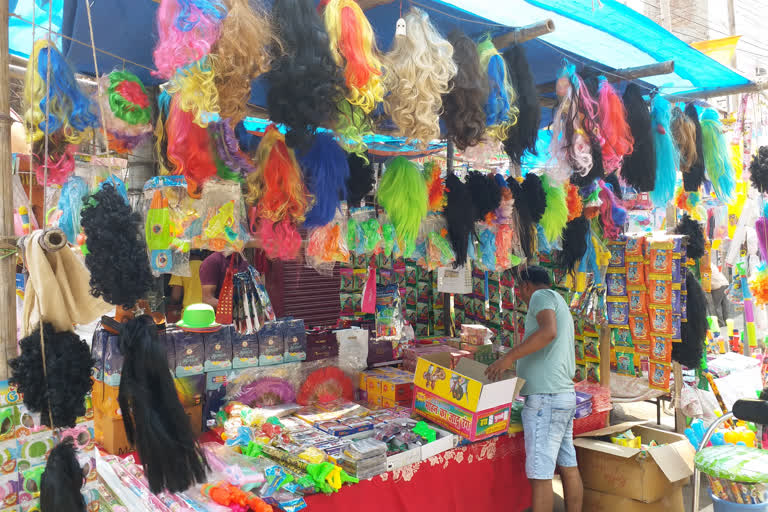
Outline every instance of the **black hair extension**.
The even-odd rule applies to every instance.
[[[513,45],[504,54],[512,84],[518,95],[518,105],[519,111],[517,123],[511,127],[507,138],[504,142],[504,148],[510,159],[519,165],[525,151],[537,156],[536,145],[541,117],[541,109],[538,98],[538,94],[534,77],[527,59],[525,50],[522,45]]]
[[[768,192],[768,146],[763,146],[758,149],[757,153],[753,158],[750,164],[750,178],[753,185],[759,192],[764,193]]]
[[[691,272],[686,269],[687,313],[687,321],[681,323],[681,333],[682,343],[672,343],[672,359],[677,362],[691,369],[696,369],[700,367],[708,328],[707,315],[707,303],[705,294],[699,282]]]
[[[704,181],[706,172],[705,167],[703,153],[703,140],[702,131],[699,119],[698,111],[693,103],[688,103],[685,108],[684,114],[692,120],[695,126],[696,136],[696,148],[697,158],[687,173],[683,173],[683,178],[684,190],[690,192],[697,192]]]
[[[686,255],[690,258],[696,260],[702,257],[705,253],[705,240],[703,226],[698,222],[690,217],[688,213],[684,213],[680,220],[675,228],[675,233],[679,235],[685,235]]]
[[[477,171],[470,171],[467,176],[466,181],[466,185],[472,197],[473,215],[473,221],[478,222],[483,221],[489,213],[494,212],[499,206],[501,202],[501,190],[494,177],[490,174]]]
[[[556,258],[556,264],[562,269],[572,274],[579,260],[583,257],[587,250],[587,234],[590,228],[590,223],[583,215],[568,222],[563,230],[562,239],[562,250],[559,251]]]
[[[534,224],[539,223],[546,209],[546,193],[543,187],[540,177],[534,173],[528,173],[523,181],[521,186],[523,195],[525,198],[525,203],[528,209],[530,218]]]
[[[603,178],[603,181],[607,184],[611,186],[613,192],[615,197],[619,200],[623,200],[623,193],[618,177],[616,173],[610,173]]]
[[[654,189],[656,176],[656,155],[653,140],[650,114],[640,87],[633,83],[629,83],[623,96],[623,100],[627,111],[627,120],[633,137],[635,141],[633,151],[630,155],[626,155],[620,172],[625,182],[631,186],[638,192],[649,192]]]
[[[518,232],[520,243],[526,258],[532,258],[536,239],[535,236],[535,226],[537,222],[533,220],[530,204],[521,184],[511,175],[507,180],[507,184],[511,191],[515,201],[515,207],[518,214],[519,223]],[[544,204],[544,208],[546,208],[546,198],[542,186],[541,191],[544,198],[533,199],[533,202],[540,201]],[[529,190],[535,187],[529,186]],[[533,173],[528,174],[533,176]]]
[[[446,179],[445,186],[447,201],[443,213],[447,226],[448,236],[456,258],[455,267],[465,265],[467,261],[468,247],[470,236],[474,228],[473,216],[469,214],[472,210],[472,196],[467,185],[462,182],[454,173],[449,173]]]
[[[81,492],[84,482],[83,470],[78,462],[72,438],[67,437],[54,447],[48,457],[45,469],[41,476],[40,483],[40,511],[45,512],[86,512],[85,500]]]
[[[363,158],[354,153],[350,153],[348,157],[348,162],[350,171],[347,183],[347,200],[350,208],[357,207],[360,203],[372,190],[375,184],[374,169],[370,157],[367,163]]]

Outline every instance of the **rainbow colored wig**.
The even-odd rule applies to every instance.
[[[186,178],[191,191],[194,195],[209,178],[217,174],[217,169],[213,158],[210,138],[207,130],[194,123],[194,115],[190,112],[186,112],[179,106],[179,98],[173,98],[165,127],[167,139],[167,151],[169,162],[174,168],[170,171],[174,174],[183,174]]]
[[[157,71],[152,73],[158,77],[168,79],[179,69],[202,58],[210,53],[212,47],[219,37],[220,24],[226,13],[226,9],[221,2],[206,0],[161,0],[157,13],[158,41],[153,53],[154,61]]]
[[[509,127],[515,125],[517,121],[518,110],[515,104],[517,97],[508,73],[505,61],[496,48],[490,38],[486,38],[478,44],[478,51],[481,69],[486,71],[488,75],[489,93],[485,108],[487,131],[492,137],[503,142],[507,137]]]
[[[717,198],[726,203],[733,202],[735,191],[735,171],[731,159],[731,154],[724,136],[717,111],[708,107],[701,113],[700,120],[702,132],[702,147],[707,176],[712,184]]]
[[[382,82],[382,66],[373,30],[366,16],[355,0],[329,0],[321,3],[320,7],[324,5],[324,21],[330,40],[331,53],[337,65],[343,67],[347,91],[347,99],[352,105],[359,106],[367,115],[383,100],[385,91]]]
[[[593,168],[594,163],[588,133],[581,119],[588,116],[580,114],[580,103],[583,110],[594,115],[596,105],[590,96],[582,96],[587,90],[576,73],[575,66],[569,63],[565,63],[564,67],[559,71],[556,86],[556,92],[559,99],[558,105],[553,115],[552,134],[550,145],[550,155],[551,163],[547,173],[555,182],[562,183],[569,179],[572,174],[581,177],[587,176]]]
[[[210,64],[210,57],[203,58],[179,70],[170,81],[167,91],[171,95],[178,96],[179,105],[182,110],[193,113],[195,124],[203,128],[207,127],[210,120],[210,114],[219,113],[219,95],[214,79],[214,72]]]
[[[107,92],[99,97],[99,104],[104,117],[104,129],[108,137],[110,150],[114,150],[120,153],[128,153],[140,143],[148,138],[152,132],[150,100],[142,82],[133,74],[127,71],[115,71],[100,78],[100,90]]]
[[[615,195],[610,186],[600,179],[599,184],[600,189],[599,198],[601,200],[600,211],[600,220],[602,224],[605,237],[609,239],[618,239],[624,228],[627,216],[627,212]]]
[[[651,102],[651,117],[656,158],[656,177],[655,186],[650,195],[654,205],[658,207],[665,206],[673,199],[680,157],[677,147],[672,137],[671,124],[671,104],[659,94],[655,94]]]

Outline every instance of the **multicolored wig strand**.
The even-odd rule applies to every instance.
[[[702,140],[703,154],[707,175],[713,186],[716,196],[725,203],[729,203],[733,200],[735,191],[735,174],[730,152],[722,130],[722,125],[716,110],[707,107],[701,114],[700,121],[702,132]]]
[[[517,95],[513,87],[503,58],[493,44],[491,38],[486,38],[478,44],[478,51],[481,69],[487,71],[489,87],[489,94],[485,107],[487,130],[490,135],[500,141],[506,140],[508,128],[517,122],[518,109],[515,105]]]

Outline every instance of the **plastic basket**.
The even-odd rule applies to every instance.
[[[610,411],[599,411],[601,412],[596,412],[584,418],[574,419],[573,426],[573,434],[576,435],[604,428],[609,417]]]
[[[763,511],[768,511],[768,503],[752,504],[740,504],[723,500],[711,495],[714,506],[714,512],[745,512],[750,511],[754,512]]]

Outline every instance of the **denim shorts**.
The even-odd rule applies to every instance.
[[[526,453],[526,474],[529,479],[549,480],[553,478],[556,466],[563,467],[577,467],[577,462],[575,450],[573,443],[573,420],[576,407],[576,398],[575,391],[555,394],[533,394],[526,397],[525,404],[522,413]]]

